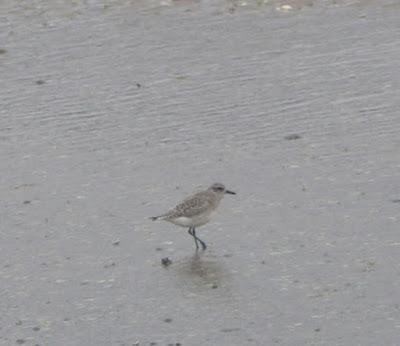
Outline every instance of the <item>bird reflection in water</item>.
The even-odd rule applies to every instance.
[[[215,256],[212,256],[208,254],[197,252],[189,258],[183,259],[177,266],[177,276],[185,282],[180,283],[187,286],[194,286],[198,288],[216,289],[226,280],[229,275],[229,273],[222,262]]]

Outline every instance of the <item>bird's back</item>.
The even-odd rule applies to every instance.
[[[167,213],[165,219],[167,220],[173,218],[182,217],[182,216],[191,218],[203,214],[210,214],[217,207],[220,200],[214,194],[207,191],[201,191],[189,197],[184,200],[173,209]]]

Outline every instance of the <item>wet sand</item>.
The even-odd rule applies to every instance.
[[[399,277],[400,247],[399,219],[400,77],[400,7],[398,1],[216,1],[133,1],[19,2],[7,0],[0,3],[0,162],[1,166],[0,261],[0,345],[78,346],[188,345],[398,345],[400,329]],[[191,192],[218,180],[239,194],[225,198],[215,219],[197,232],[209,244],[205,254],[195,254],[193,241],[185,230],[166,223],[152,223],[147,217],[163,212]],[[166,256],[172,261],[167,267],[160,263]]]

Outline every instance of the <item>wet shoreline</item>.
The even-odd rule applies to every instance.
[[[118,346],[145,345],[397,345],[400,322],[396,292],[398,285],[398,221],[400,192],[398,182],[400,46],[398,35],[400,7],[395,1],[257,1],[213,2],[209,1],[115,2],[87,1],[28,4],[6,0],[0,6],[0,94],[1,230],[0,277],[2,284],[0,345],[114,345]],[[197,232],[209,245],[205,253],[196,254],[187,232],[171,225],[151,222],[148,218],[166,209],[189,194],[218,180],[239,194],[223,201],[215,219]],[[161,259],[169,258],[171,263],[163,267]]]

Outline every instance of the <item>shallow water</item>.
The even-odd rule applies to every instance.
[[[1,166],[0,345],[126,345],[397,345],[400,330],[399,303],[399,153],[400,7],[398,1],[162,1],[119,1],[31,2],[6,0],[0,3],[0,159]],[[193,242],[186,231],[169,224],[149,222],[148,217],[165,211],[187,194],[218,180],[239,194],[226,197],[213,221],[197,231],[200,238],[209,244],[206,253],[196,255]],[[163,268],[161,258],[170,257],[172,265]]]

